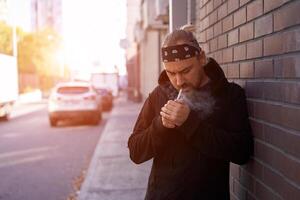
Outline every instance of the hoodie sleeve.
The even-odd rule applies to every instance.
[[[152,101],[151,93],[146,100],[140,112],[132,133],[128,140],[128,144],[130,155],[131,160],[137,164],[142,163],[154,157],[160,150],[163,146],[164,136],[170,129],[166,128],[162,125],[161,117],[155,114],[155,105]]]
[[[197,114],[193,111],[191,111],[186,122],[180,127],[177,128],[185,134],[187,140],[191,145],[202,153],[214,157],[232,162],[238,164],[245,164],[248,160],[253,150],[253,140],[249,121],[245,94],[243,88],[234,88],[237,89],[230,102],[231,107],[229,113],[226,113],[226,119],[224,119],[226,123],[226,128],[223,129],[215,127],[200,120],[194,120],[197,119]]]

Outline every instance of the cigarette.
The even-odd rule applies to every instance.
[[[183,89],[180,89],[177,97],[176,100],[179,100],[181,96],[182,90]]]

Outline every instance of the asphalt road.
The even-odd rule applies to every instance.
[[[66,200],[70,194],[76,192],[73,185],[83,171],[87,169],[98,141],[109,114],[104,114],[102,122],[97,126],[86,125],[82,123],[64,122],[57,127],[51,128],[48,121],[46,108],[42,106],[43,108],[32,113],[16,117],[7,122],[0,122],[0,200]]]

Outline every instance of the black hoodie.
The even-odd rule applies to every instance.
[[[148,183],[147,193],[145,199],[150,200],[199,200],[230,200],[229,189],[229,163],[244,164],[247,162],[253,150],[253,139],[251,133],[251,129],[248,118],[248,114],[244,90],[237,84],[228,82],[222,70],[215,60],[210,58],[208,64],[204,66],[204,71],[210,79],[209,89],[210,93],[214,100],[213,111],[204,117],[199,116],[200,110],[191,110],[187,120],[179,127],[173,129],[165,128],[162,124],[161,118],[159,113],[161,109],[167,101],[174,97],[175,90],[168,78],[164,70],[160,76],[159,84],[149,95],[145,102],[136,122],[133,132],[128,141],[128,145],[130,152],[130,157],[132,161],[138,164],[153,158],[153,163]]]

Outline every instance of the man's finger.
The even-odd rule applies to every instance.
[[[169,109],[166,107],[162,107],[162,109],[161,110],[165,113],[169,115],[173,115],[171,114],[175,111],[170,109]]]
[[[175,122],[164,117],[161,118],[164,119],[166,122],[171,124],[175,124]]]
[[[175,128],[175,124],[170,122],[170,121],[163,117],[161,118],[162,120],[162,122],[165,127],[170,128]]]
[[[168,114],[162,111],[160,113],[161,116],[169,120],[170,121],[172,121],[173,120],[171,115]]]

